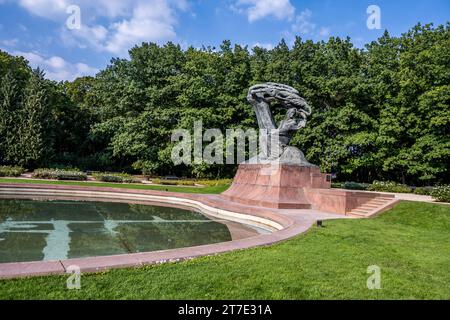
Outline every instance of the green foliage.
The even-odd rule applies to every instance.
[[[195,181],[187,180],[174,180],[156,179],[151,179],[152,183],[156,184],[165,185],[169,185],[176,186],[174,185],[187,186],[194,186],[196,185]]]
[[[17,177],[24,173],[25,171],[25,169],[21,167],[15,166],[0,166],[0,177]]]
[[[130,59],[113,59],[110,65],[95,77],[82,77],[72,82],[56,83],[43,79],[39,72],[32,72],[23,58],[17,58],[0,51],[0,163],[30,167],[47,166],[59,163],[97,171],[141,172],[147,176],[171,175],[210,179],[234,176],[237,165],[195,163],[175,166],[171,159],[171,135],[174,129],[184,128],[192,131],[194,122],[202,120],[204,129],[216,128],[224,132],[229,128],[258,128],[254,113],[246,98],[247,90],[253,84],[266,81],[281,82],[295,87],[312,106],[313,112],[307,126],[293,137],[292,144],[303,150],[309,161],[320,166],[323,171],[334,173],[339,181],[394,181],[417,186],[450,183],[450,141],[450,30],[448,22],[446,26],[418,25],[399,37],[391,37],[388,32],[362,49],[355,48],[350,39],[332,38],[322,42],[304,41],[298,36],[290,49],[283,40],[271,50],[256,47],[251,50],[225,40],[219,48],[185,49],[170,42],[162,46],[146,42],[130,50]],[[285,111],[278,106],[273,107],[274,116],[278,122]]]
[[[410,181],[420,184],[426,181],[448,181],[448,166],[450,150],[449,125],[449,106],[450,56],[449,50],[450,42],[450,32],[448,27],[441,26],[434,28],[430,25],[418,25],[400,38],[392,38],[386,33],[379,41],[368,46],[369,64],[369,72],[374,74],[373,79],[378,81],[375,92],[377,98],[376,105],[380,110],[377,144],[378,151],[376,157],[381,165],[381,170],[392,176],[396,176],[398,180],[403,182]]]
[[[446,202],[450,203],[450,185],[446,185],[444,186],[438,186],[433,189],[431,193],[431,196],[440,202]]]
[[[342,186],[343,189],[356,190],[366,190],[368,189],[370,185],[365,183],[349,182],[345,182]]]
[[[332,188],[343,188],[344,183],[340,182],[332,182],[331,185]]]
[[[218,186],[227,185],[231,185],[233,179],[219,179],[217,180],[197,180],[196,183],[200,185],[207,186]]]
[[[96,180],[104,182],[119,183],[140,183],[140,180],[136,179],[134,179],[131,175],[124,173],[99,173],[95,172],[97,173],[93,173],[93,176]]]
[[[7,161],[23,166],[32,166],[41,161],[48,151],[44,135],[45,131],[44,128],[46,120],[49,115],[47,111],[46,96],[44,85],[45,81],[43,72],[39,69],[33,72],[25,89],[23,100],[19,111],[15,115],[15,132],[10,136],[9,145],[9,149],[5,157]]]
[[[434,189],[434,187],[416,187],[414,190],[414,194],[422,195],[426,195],[431,196],[432,193]]]
[[[2,84],[3,103],[0,107],[0,116],[4,119],[0,124],[0,130],[3,134],[1,152],[3,161],[17,165],[31,167],[49,157],[52,152],[52,147],[48,140],[52,136],[44,133],[49,133],[50,129],[48,121],[50,117],[47,100],[46,82],[43,72],[38,69],[29,73],[29,79],[22,85],[23,89],[14,75],[10,72],[5,75],[1,80]]]
[[[49,169],[44,168],[40,169],[36,169],[32,174],[32,178],[42,179],[65,180],[69,180],[82,181],[87,180],[87,175],[83,172],[75,170],[52,169]]]
[[[0,50],[0,163],[20,165],[30,168],[47,165],[59,162],[68,165],[76,165],[85,157],[89,157],[96,147],[89,141],[88,136],[92,119],[90,110],[94,105],[80,102],[73,90],[81,80],[77,79],[73,84],[63,83],[57,83],[44,79],[44,72],[38,69],[33,71],[24,58],[11,56]],[[85,96],[89,103],[94,99],[87,99],[87,89],[78,96]]]
[[[406,185],[397,183],[395,182],[387,181],[389,182],[378,181],[374,181],[367,189],[367,190],[372,191],[391,192],[398,193],[410,193],[413,191],[412,188]]]

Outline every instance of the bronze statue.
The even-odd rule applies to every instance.
[[[295,147],[290,147],[289,143],[296,131],[305,126],[307,121],[307,117],[311,115],[311,108],[305,100],[301,97],[296,89],[286,85],[267,82],[269,83],[255,85],[250,88],[248,93],[247,98],[254,108],[260,130],[261,152],[256,159],[251,159],[250,162],[255,161],[261,163],[277,161],[280,163],[313,166],[305,158],[303,153]],[[286,115],[285,119],[281,121],[278,127],[277,127],[269,107],[273,102],[277,102],[288,109]]]

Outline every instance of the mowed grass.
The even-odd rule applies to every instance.
[[[223,185],[199,187],[177,186],[152,185],[140,184],[114,183],[95,182],[75,181],[64,181],[44,180],[24,179],[4,178],[0,178],[0,183],[7,184],[34,184],[57,185],[79,186],[90,187],[102,187],[123,188],[127,189],[150,190],[191,193],[210,194],[219,194],[228,189],[229,185]]]
[[[5,299],[450,299],[450,206],[425,203],[402,202],[393,209],[374,219],[342,220],[326,221],[324,228],[313,227],[306,233],[295,238],[272,246],[250,249],[183,262],[135,268],[119,269],[101,273],[81,275],[81,290],[66,290],[66,276],[52,276],[0,281],[0,298]],[[375,264],[381,268],[381,290],[369,290],[366,283],[369,275],[366,268]]]

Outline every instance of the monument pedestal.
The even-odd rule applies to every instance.
[[[391,202],[395,200],[394,195],[337,189],[332,189],[330,175],[321,173],[319,168],[313,165],[271,164],[246,164],[240,165],[236,175],[230,188],[222,194],[220,198],[245,205],[279,209],[311,209],[340,214],[352,214],[353,210],[360,208],[371,201],[376,201],[366,209],[374,210],[373,206],[382,206],[382,202]]]
[[[254,108],[260,131],[260,153],[239,166],[237,173],[230,188],[219,196],[224,200],[251,206],[279,209],[311,209],[342,214],[364,215],[373,213],[375,208],[386,207],[385,202],[394,201],[391,195],[335,189],[331,189],[331,175],[321,173],[319,167],[309,163],[302,152],[298,148],[288,145],[294,133],[306,125],[307,118],[311,113],[311,108],[296,89],[282,84],[272,83],[253,85],[249,90],[247,98]],[[270,104],[276,101],[288,108],[285,118],[277,126],[270,110]]]
[[[226,199],[243,204],[273,208],[284,209],[309,209],[314,208],[308,196],[308,189],[331,189],[331,180],[329,175],[321,173],[319,168],[315,166],[305,166],[282,164],[241,164],[230,188],[221,195]]]

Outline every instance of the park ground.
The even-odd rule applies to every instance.
[[[347,219],[326,221],[323,228],[312,227],[308,232],[278,244],[228,253],[181,262],[135,268],[118,269],[97,273],[81,275],[81,290],[69,290],[66,286],[67,276],[52,276],[25,278],[9,280],[0,280],[0,299],[450,299],[450,205],[403,201],[390,210],[373,219]],[[227,186],[196,188],[166,186],[161,190],[192,192],[219,193]],[[381,289],[371,289],[367,288],[367,280],[372,275],[368,271],[369,266],[379,266],[381,273]],[[136,186],[136,188],[153,188],[158,186]]]

